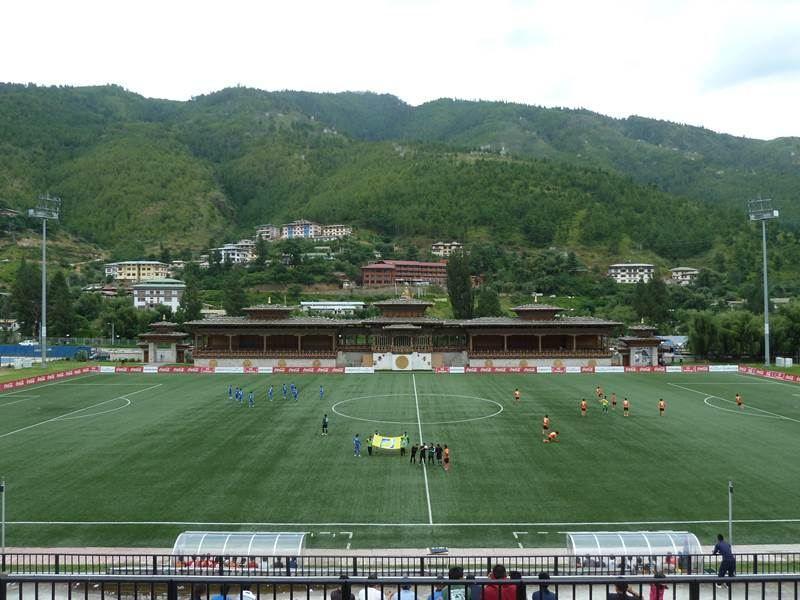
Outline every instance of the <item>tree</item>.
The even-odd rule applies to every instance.
[[[201,317],[202,303],[200,296],[199,287],[196,278],[190,277],[185,279],[185,287],[180,301],[180,305],[177,314],[177,318],[180,323],[187,321],[197,320]]]
[[[63,337],[69,334],[74,334],[72,330],[75,323],[75,312],[73,300],[64,272],[59,270],[55,274],[50,281],[47,297],[48,315],[48,334],[55,337]]]
[[[462,253],[455,253],[450,256],[447,267],[447,290],[455,319],[467,319],[472,318],[474,310],[474,301],[469,268],[467,257]]]
[[[38,264],[30,263],[23,259],[17,270],[16,277],[11,289],[11,310],[19,323],[21,335],[29,337],[34,335],[41,316],[41,290],[40,286],[41,272]]]
[[[259,236],[256,242],[255,253],[256,251],[255,263],[257,266],[262,267],[266,264],[269,252],[268,244],[263,238]]]
[[[695,355],[702,357],[707,357],[714,347],[717,342],[719,331],[713,314],[707,311],[701,311],[693,314],[690,321],[689,328],[689,345]]]
[[[483,287],[477,294],[474,316],[478,317],[497,316],[502,316],[503,312],[500,303],[499,296],[495,290],[489,287]]]
[[[246,295],[241,283],[241,279],[237,273],[233,272],[226,280],[225,287],[223,291],[223,306],[228,316],[240,316],[247,302]]]

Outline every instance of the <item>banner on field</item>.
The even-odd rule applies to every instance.
[[[400,450],[401,446],[402,446],[403,436],[384,436],[377,434],[372,437],[372,446],[375,448],[387,450]]]
[[[345,373],[345,367],[320,367],[299,366],[295,367],[273,367],[272,372],[276,374],[284,373],[285,374],[341,374]]]
[[[512,373],[536,373],[540,370],[537,366],[519,367],[491,367],[486,366],[482,367],[465,367],[464,372],[467,373]]]

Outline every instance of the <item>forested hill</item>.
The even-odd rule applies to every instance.
[[[318,94],[229,89],[185,102],[149,100],[115,86],[64,89],[0,84],[0,200],[17,207],[29,206],[43,189],[64,197],[64,227],[122,256],[141,256],[156,243],[172,248],[204,249],[237,234],[251,234],[256,224],[302,217],[347,222],[390,236],[413,238],[454,237],[474,241],[491,238],[522,246],[561,245],[628,257],[633,248],[676,260],[697,255],[746,226],[740,209],[751,190],[774,194],[786,215],[779,186],[798,191],[794,140],[763,142],[722,136],[703,130],[641,119],[617,121],[588,112],[547,109],[508,104],[437,101],[413,109],[393,96],[369,94]],[[694,199],[662,191],[678,189]],[[706,208],[703,202],[716,199],[719,206]],[[639,185],[632,178],[658,185]]]

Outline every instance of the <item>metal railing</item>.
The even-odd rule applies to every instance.
[[[8,553],[0,555],[0,571],[12,574],[60,574],[133,575],[140,574],[163,575],[167,574],[215,576],[239,575],[254,576],[360,576],[371,572],[384,576],[445,576],[451,567],[460,567],[466,572],[477,575],[489,572],[495,564],[503,564],[509,570],[531,576],[544,570],[557,575],[596,576],[627,575],[649,575],[659,571],[671,575],[692,575],[718,572],[721,561],[721,556],[708,554],[690,555],[589,556],[550,555],[486,556],[429,555],[409,556],[351,555],[258,556],[214,555],[178,556],[167,554]],[[800,574],[800,553],[737,553],[737,573],[757,575]]]
[[[529,598],[544,585],[561,600],[648,597],[651,586],[661,586],[664,598],[698,600],[702,598],[797,598],[800,590],[800,575],[749,575],[724,579],[707,575],[654,577],[566,576],[549,575],[548,579],[516,576],[512,579],[496,579],[481,577],[472,579],[420,577],[396,578],[382,577],[230,577],[168,576],[16,575],[0,574],[0,600],[102,600],[108,599],[155,600],[292,600],[296,598],[310,600],[420,600],[446,598],[450,600],[492,600]],[[611,595],[627,589],[638,595]]]

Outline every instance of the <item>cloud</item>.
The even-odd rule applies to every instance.
[[[800,31],[786,32],[779,37],[751,40],[744,44],[733,47],[729,45],[723,48],[719,62],[715,65],[706,81],[706,89],[719,89],[738,85],[763,78],[782,76],[800,73]]]

